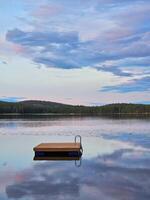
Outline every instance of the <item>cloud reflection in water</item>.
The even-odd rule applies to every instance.
[[[103,156],[98,156],[92,159],[83,160],[81,168],[75,168],[72,162],[39,162],[33,165],[30,170],[30,176],[22,176],[25,178],[23,180],[14,182],[14,183],[6,187],[6,191],[8,198],[17,199],[31,199],[36,200],[55,199],[59,200],[62,199],[66,199],[72,200],[77,199],[98,200],[96,199],[107,200],[149,200],[150,198],[150,190],[149,192],[150,184],[150,153],[142,150],[136,151],[132,149],[122,149],[115,151],[111,154],[101,155]],[[141,162],[141,165],[136,164]]]

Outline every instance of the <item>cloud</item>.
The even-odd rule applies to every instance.
[[[133,8],[132,4],[130,4],[129,9],[124,11],[120,13],[120,22],[135,25],[135,24],[137,25],[141,23],[141,22],[145,22],[145,23],[149,21],[150,20],[150,16],[148,14],[150,11],[150,6],[149,2],[146,1],[140,2],[141,1],[137,2],[136,3]]]
[[[109,72],[113,74],[122,77],[120,76],[127,77],[125,76],[130,77],[132,77],[134,75],[130,72],[126,72],[121,69],[122,68],[117,66],[111,65],[106,66],[108,65],[102,65],[101,67],[101,65],[97,67],[97,69],[105,72]]]
[[[13,28],[8,31],[7,30],[6,39],[9,43],[13,43],[12,47],[16,53],[26,57],[33,61],[35,64],[47,67],[66,69],[71,69],[89,67],[99,70],[112,73],[113,75],[123,77],[132,77],[134,80],[135,70],[132,70],[136,63],[136,68],[149,67],[150,47],[149,42],[150,38],[149,27],[149,2],[137,0],[131,1],[127,0],[123,1],[107,0],[91,0],[87,2],[83,1],[78,1],[58,0],[54,2],[52,1],[45,1],[41,4],[34,5],[30,3],[31,8],[28,14],[27,22],[23,20],[23,23],[27,23],[30,25],[30,29]],[[116,61],[116,64],[109,65],[103,64],[110,61]],[[148,71],[143,69],[140,73],[147,75]]]
[[[140,66],[140,70],[142,68],[146,68],[148,71],[148,69],[150,70],[149,66],[150,68],[150,56],[148,56],[146,57],[133,58],[129,58],[125,59],[119,61],[119,64],[122,65],[128,66],[134,69],[134,67],[138,66],[137,67],[139,68]]]
[[[136,92],[140,92],[145,91],[149,92],[150,90],[150,77],[148,77],[150,76],[139,79],[134,79],[130,81],[129,81],[126,83],[114,86],[107,86],[103,87],[101,91],[105,91],[106,92],[111,91],[123,93]]]
[[[0,64],[1,63],[6,65],[8,63],[6,61],[2,60],[0,60]]]
[[[103,5],[106,4],[124,4],[129,3],[132,1],[128,0],[123,0],[125,1],[120,0],[116,1],[117,0],[97,0],[97,2],[103,4]],[[132,2],[141,2],[141,0],[133,0]],[[143,2],[144,2],[144,1],[143,0]]]
[[[115,60],[132,57],[144,57],[149,56],[150,48],[146,43],[139,42],[128,45],[120,50],[113,45],[112,43],[112,47],[107,51],[106,47],[101,47],[99,41],[81,42],[77,32],[25,32],[19,29],[15,29],[7,32],[6,39],[9,41],[26,48],[29,55],[28,55],[35,63],[43,64],[48,67],[65,68],[65,69],[86,67],[89,66],[93,66],[98,63],[109,60]],[[114,73],[124,75],[126,76],[127,74],[123,72],[119,68],[113,69],[116,67],[114,66],[104,69],[103,70],[110,70],[110,72],[114,71]]]
[[[31,15],[34,17],[39,18],[45,18],[57,15],[58,14],[61,12],[62,8],[61,6],[54,5],[50,5],[44,4],[46,5],[39,5],[41,6],[32,11]]]
[[[19,44],[23,45],[24,46],[47,46],[47,45],[52,43],[59,44],[67,43],[72,44],[76,44],[78,41],[78,36],[76,32],[40,32],[25,32],[18,29],[13,29],[15,30],[8,31],[6,35],[6,39],[9,41]]]

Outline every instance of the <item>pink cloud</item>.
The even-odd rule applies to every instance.
[[[10,55],[19,54],[25,54],[26,50],[27,51],[25,47],[21,45],[12,43],[5,40],[6,39],[0,38],[0,45],[1,47],[0,52],[3,56],[3,54],[5,55],[9,54],[10,57]]]
[[[111,41],[115,41],[126,37],[131,36],[133,32],[131,28],[125,27],[117,27],[109,31],[105,32],[105,33],[104,37],[107,42],[108,40]]]
[[[38,17],[36,18],[43,17],[47,17],[55,15],[60,13],[62,9],[62,8],[61,6],[51,5],[43,5],[39,7],[33,11],[31,15],[34,17]]]
[[[150,11],[150,7],[149,4],[139,4],[137,5],[128,7],[127,11],[126,9],[125,9],[119,13],[114,17],[120,22],[120,23],[125,25],[125,24],[129,26],[129,25],[138,24],[144,21],[145,20],[150,20],[150,16],[149,15]],[[119,14],[119,17],[118,19],[118,15]]]
[[[25,48],[22,46],[17,44],[13,44],[12,47],[12,49],[15,53],[20,54],[25,52]]]

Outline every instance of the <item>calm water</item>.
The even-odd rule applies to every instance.
[[[0,200],[14,199],[29,200],[91,200],[150,200],[150,119],[111,119],[96,117],[50,117],[52,118],[4,119],[0,119]],[[82,162],[80,167],[76,167],[74,161],[33,161],[33,147],[39,143],[53,141],[59,142],[64,141],[74,141],[74,136],[78,134],[82,135],[84,153],[82,157]]]

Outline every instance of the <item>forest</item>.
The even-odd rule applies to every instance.
[[[0,114],[66,114],[91,115],[95,115],[116,114],[150,114],[150,105],[136,104],[130,104],[122,103],[114,104],[110,104],[102,106],[90,106],[70,105],[52,102],[45,101],[41,101],[27,100],[29,101],[13,102],[6,102],[0,101]]]

